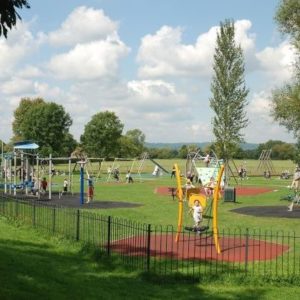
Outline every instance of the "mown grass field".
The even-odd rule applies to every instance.
[[[1,282],[0,289],[0,299],[115,299],[213,299],[219,300],[232,299],[300,299],[300,290],[298,286],[279,284],[270,284],[260,281],[247,283],[235,282],[230,276],[226,281],[206,280],[200,283],[181,281],[160,283],[158,278],[146,276],[142,273],[129,271],[116,261],[104,261],[96,251],[90,249],[79,243],[73,243],[57,237],[50,237],[36,230],[16,223],[12,223],[0,217],[0,278]]]
[[[16,223],[10,224],[2,218],[0,224],[1,235],[0,276],[1,281],[0,294],[0,299],[33,299],[42,297],[50,299],[164,299],[200,299],[283,299],[289,297],[300,299],[298,287],[291,285],[270,284],[263,282],[258,278],[256,282],[247,284],[235,282],[233,278],[223,279],[219,281],[206,281],[201,284],[180,282],[163,285],[153,282],[154,278],[146,279],[142,273],[129,271],[116,261],[108,262],[100,258],[98,253],[79,243],[71,243],[57,237],[48,237],[29,228],[20,226],[16,227]],[[138,207],[94,210],[94,212],[102,215],[119,217],[143,223],[157,225],[171,225],[176,226],[178,209],[176,200],[169,196],[157,194],[156,189],[161,186],[176,187],[176,181],[167,175],[158,178],[150,176],[153,169],[153,164],[145,169],[142,180],[136,176],[134,184],[125,184],[124,179],[124,174],[120,174],[123,180],[119,183],[106,181],[106,175],[102,174],[101,178],[95,182],[95,201],[121,201],[142,204]],[[219,209],[219,224],[220,230],[225,229],[245,228],[300,233],[300,224],[299,219],[284,219],[249,216],[232,213],[231,209],[244,206],[265,205],[280,205],[285,210],[289,202],[279,200],[281,197],[292,192],[287,188],[292,180],[283,180],[274,175],[269,179],[251,176],[247,179],[238,183],[244,186],[263,186],[270,187],[273,191],[255,196],[239,196],[236,203],[220,202]],[[292,162],[273,162],[275,168],[289,169],[292,173],[294,167]],[[56,189],[61,189],[65,175],[57,175],[52,179]],[[77,172],[72,175],[74,191],[79,191],[79,176]],[[170,171],[175,161],[164,161],[158,162]],[[193,221],[187,212],[186,206],[184,216],[184,224],[191,225]],[[247,162],[247,170],[254,170],[257,166],[257,162]],[[176,162],[184,169],[185,160]],[[296,248],[298,252],[300,247],[297,243]],[[123,168],[126,173],[127,164]],[[98,171],[94,168],[90,173]],[[65,168],[57,165],[56,168]]]

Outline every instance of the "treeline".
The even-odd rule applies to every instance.
[[[64,107],[53,102],[47,102],[43,99],[39,98],[32,99],[28,98],[23,98],[14,112],[14,119],[12,124],[13,134],[9,143],[5,144],[4,152],[12,151],[14,142],[26,140],[31,140],[37,143],[40,147],[38,151],[40,155],[47,156],[51,153],[55,157],[62,156],[67,157],[71,155],[108,158],[120,157],[125,158],[137,158],[144,152],[148,152],[151,158],[167,159],[178,158],[186,159],[189,152],[194,152],[200,149],[195,145],[184,145],[177,149],[167,148],[150,148],[145,146],[145,134],[139,129],[133,129],[123,132],[124,125],[115,113],[109,111],[99,112],[92,116],[90,121],[85,124],[83,132],[80,136],[80,140],[76,141],[69,130],[73,122],[69,114],[65,111]],[[272,149],[272,153],[271,158],[283,160],[288,159],[297,161],[297,153],[299,153],[299,145],[291,144],[276,140],[276,141],[271,140],[261,144],[255,150],[245,150],[240,147],[236,147],[232,154],[233,158],[238,159],[258,159],[262,151],[268,149]],[[204,154],[213,151],[218,154],[217,148],[213,143],[200,150]]]
[[[265,143],[259,144],[257,148],[245,150],[240,147],[236,149],[236,150],[233,154],[233,159],[259,159],[260,156],[263,150],[272,150],[271,154],[271,158],[277,160],[292,160],[297,161],[298,145],[284,142],[277,140],[270,140]],[[163,148],[149,148],[147,149],[151,157],[160,159],[164,159],[181,158],[185,159],[189,151],[195,152],[200,149],[195,145],[184,145],[177,149],[173,149],[165,147]],[[209,152],[214,149],[214,145],[212,144],[204,148],[199,151],[204,154]]]

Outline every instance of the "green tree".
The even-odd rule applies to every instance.
[[[134,129],[126,132],[126,134],[120,138],[119,143],[120,141],[120,149],[119,156],[122,157],[137,157],[144,151],[145,135],[140,129]]]
[[[71,148],[66,150],[65,145],[66,141],[72,147],[77,143],[68,131],[72,123],[72,120],[69,114],[65,112],[64,107],[52,102],[45,102],[42,98],[32,99],[22,99],[19,106],[14,113],[15,118],[13,122],[14,141],[22,139],[34,140],[40,147],[40,153],[43,155],[47,155],[51,153],[55,156],[62,155],[68,155],[72,152]]]
[[[219,33],[218,31],[214,59],[214,66],[213,64],[214,74],[212,79],[211,88],[212,96],[210,100],[210,105],[215,114],[212,122],[213,126],[213,132],[216,139],[215,144],[217,155],[225,160],[226,165],[229,159],[233,156],[234,152],[238,149],[239,143],[243,141],[243,136],[241,131],[247,126],[248,122],[245,111],[247,103],[246,99],[249,92],[245,85],[244,74],[244,61],[242,49],[235,41],[235,30],[233,21],[226,20],[225,23],[221,22]]]
[[[105,111],[95,114],[89,122],[85,126],[84,131],[80,139],[84,150],[89,156],[106,157],[114,157],[118,154],[119,146],[119,140],[121,137],[122,131],[124,126],[114,112]]]
[[[16,10],[18,9],[22,9],[23,7],[27,8],[31,8],[27,0],[1,0],[0,5],[0,37],[3,33],[6,39],[7,37],[8,30],[12,29],[12,27],[16,25],[17,19],[21,19],[20,15],[18,14]]]
[[[283,33],[288,35],[297,52],[297,56],[295,66],[295,71],[294,78],[284,86],[273,91],[272,96],[272,107],[271,114],[275,121],[279,122],[279,124],[284,126],[291,132],[292,132],[297,140],[297,145],[300,145],[300,2],[297,0],[282,0],[279,5],[274,19],[277,21],[279,28]],[[294,155],[297,161],[300,156],[300,150],[297,146],[297,153]]]
[[[275,18],[281,32],[289,35],[294,46],[299,50],[300,50],[300,4],[299,0],[281,0],[276,13]]]
[[[37,98],[33,99],[29,98],[22,98],[19,104],[19,105],[14,112],[14,119],[12,125],[13,132],[14,136],[13,135],[12,141],[14,142],[26,139],[22,131],[22,125],[26,120],[27,116],[30,115],[30,109],[31,109],[35,106],[41,105],[47,103],[41,98]]]

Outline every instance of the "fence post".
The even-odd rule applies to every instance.
[[[249,247],[249,228],[246,228],[246,233],[245,248],[245,273],[249,272],[248,271],[248,263]]]
[[[36,224],[36,205],[34,201],[33,203],[33,208],[32,223],[34,227]]]
[[[151,224],[148,224],[147,231],[147,265],[146,265],[148,273],[150,270],[150,262],[151,246]]]
[[[80,211],[81,210],[77,209],[77,213],[76,224],[76,240],[79,241],[80,235],[79,237],[80,233]]]
[[[15,202],[15,218],[18,218],[18,210],[19,204],[18,206],[19,202],[17,199]]]
[[[55,229],[56,223],[55,225],[56,221],[56,208],[54,205],[53,209],[52,220],[52,232],[55,233]]]
[[[110,250],[111,238],[111,216],[108,216],[108,221],[107,236],[107,255],[110,256],[110,252],[111,248]]]

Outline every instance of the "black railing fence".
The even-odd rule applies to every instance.
[[[260,275],[277,278],[300,278],[300,236],[290,232],[242,229],[225,229],[219,231],[219,240],[222,252],[217,255],[212,234],[208,231],[199,235],[193,232],[181,232],[179,242],[175,242],[176,230],[173,226],[154,226],[150,224],[145,224],[114,217],[101,215],[85,210],[54,206],[41,201],[20,199],[16,199],[10,196],[0,195],[0,214],[45,230],[51,234],[58,234],[70,239],[84,242],[94,246],[108,256],[116,255],[125,264],[133,269],[148,271],[161,275],[186,275],[195,279],[200,278],[204,275],[220,276],[225,274]]]

